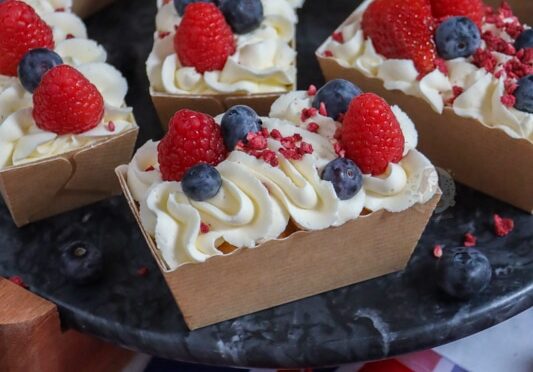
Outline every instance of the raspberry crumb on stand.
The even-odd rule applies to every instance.
[[[508,218],[503,218],[497,214],[494,214],[493,218],[494,230],[495,234],[500,237],[503,237],[508,235],[514,228],[514,222],[512,219]]]
[[[477,243],[477,239],[473,234],[469,232],[470,233],[466,233],[464,237],[464,244],[463,242],[464,247],[475,247]]]

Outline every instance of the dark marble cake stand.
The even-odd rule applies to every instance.
[[[65,327],[71,327],[138,351],[185,361],[232,366],[280,367],[324,366],[380,358],[436,346],[477,332],[511,317],[533,305],[533,217],[510,206],[458,185],[455,206],[446,208],[454,195],[447,186],[444,203],[432,219],[407,269],[403,272],[390,275],[192,332],[188,331],[123,199],[120,197],[19,229],[14,226],[4,205],[0,204],[0,276],[20,275],[32,291],[56,303]],[[123,0],[89,20],[89,33],[110,51],[109,59],[126,74],[132,88],[127,100],[133,106],[142,129],[140,143],[162,134],[147,93],[144,62],[149,51],[154,27],[155,1],[139,0]],[[478,297],[466,302],[452,301],[436,289],[432,245],[459,246],[464,233],[471,231],[478,237],[480,246],[493,263],[494,275],[490,287]],[[300,14],[299,39],[299,66],[301,87],[321,82],[321,75],[313,56],[314,49],[354,8],[354,1],[321,2],[310,0]],[[99,245],[105,253],[105,274],[99,283],[84,287],[74,286],[59,273],[58,247],[72,239],[84,239]],[[497,238],[492,231],[491,218],[494,212],[514,219],[517,227],[507,238]],[[139,276],[136,271],[145,265],[149,271],[147,276]]]

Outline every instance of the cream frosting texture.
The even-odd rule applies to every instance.
[[[56,52],[62,57],[64,63],[74,66],[90,81],[95,85],[104,98],[105,112],[101,123],[90,131],[76,135],[59,135],[39,129],[32,118],[32,95],[24,89],[16,77],[0,76],[0,169],[23,164],[64,153],[90,145],[102,139],[119,134],[135,126],[131,108],[126,107],[124,99],[128,88],[126,80],[117,69],[106,63],[107,54],[103,47],[87,37],[85,25],[78,17],[70,12],[71,0],[26,0],[53,29]],[[109,122],[113,122],[113,126],[109,127]]]
[[[373,0],[366,0],[337,31],[343,35],[343,42],[336,41],[331,36],[318,50],[319,55],[329,50],[338,63],[344,67],[354,68],[367,77],[381,79],[386,90],[399,90],[406,94],[418,97],[427,102],[436,112],[441,113],[446,109],[451,109],[459,116],[476,119],[486,126],[500,128],[513,138],[526,138],[533,142],[533,115],[504,105],[501,100],[505,93],[505,73],[499,78],[472,63],[472,59],[458,58],[444,62],[449,73],[446,74],[437,69],[420,79],[419,74],[412,60],[388,59],[377,53],[370,38],[365,39],[361,24],[363,14]],[[491,24],[485,23],[481,31],[491,31],[506,40],[512,40],[505,31],[499,30]],[[450,104],[446,105],[454,96],[453,87],[459,87],[464,91]],[[496,52],[500,67],[508,60],[508,56]],[[487,45],[482,41],[482,49]],[[511,18],[503,22],[512,22]]]
[[[242,94],[247,93],[267,93],[283,92],[293,89],[296,79],[296,53],[293,47],[297,18],[294,8],[300,6],[304,1],[272,0],[263,0],[264,19],[259,28],[247,34],[236,35],[237,51],[227,60],[223,69],[219,71],[209,71],[201,74],[193,67],[182,66],[174,49],[173,41],[176,27],[182,21],[172,2],[166,3],[159,1],[153,50],[145,63],[152,91],[173,94],[203,94],[226,93]]]
[[[241,151],[234,151],[216,167],[223,179],[221,191],[213,198],[203,202],[197,202],[189,199],[182,190],[180,182],[163,182],[157,160],[157,143],[150,141],[139,149],[128,167],[127,176],[128,185],[133,197],[139,204],[142,225],[154,239],[166,264],[172,270],[184,264],[203,262],[211,257],[223,254],[219,248],[224,242],[236,248],[254,248],[266,241],[278,238],[287,228],[290,222],[301,230],[319,230],[341,225],[360,216],[364,208],[370,211],[385,210],[397,212],[407,209],[417,203],[426,203],[438,190],[437,175],[435,169],[425,157],[416,150],[417,136],[413,124],[399,108],[393,108],[406,138],[406,157],[398,164],[390,164],[386,173],[379,177],[364,176],[364,185],[360,192],[349,200],[339,200],[332,184],[321,179],[322,170],[329,162],[337,157],[334,148],[333,134],[313,133],[306,129],[298,114],[304,108],[310,107],[311,99],[306,92],[294,92],[281,97],[272,107],[271,117],[262,117],[263,125],[268,131],[277,130],[285,137],[298,134],[313,147],[313,153],[305,155],[301,160],[288,160],[278,151],[282,146],[278,140],[268,137],[268,148],[275,152],[280,166],[274,167]],[[313,120],[335,127],[341,125],[328,118],[321,118],[316,115]],[[209,232],[200,232],[201,223],[209,225]],[[214,119],[220,123],[221,116]]]

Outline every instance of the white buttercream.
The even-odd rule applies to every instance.
[[[192,67],[182,66],[174,50],[173,42],[176,26],[180,24],[181,19],[172,3],[164,4],[160,1],[156,21],[156,30],[153,50],[148,58],[146,65],[151,87],[155,92],[164,92],[172,94],[252,93],[283,92],[293,89],[296,79],[296,69],[295,65],[296,53],[292,47],[295,35],[296,14],[292,5],[286,0],[263,0],[264,19],[259,28],[247,34],[236,36],[237,50],[227,61],[222,70],[200,74]]]

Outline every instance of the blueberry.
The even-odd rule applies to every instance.
[[[213,0],[174,0],[174,5],[177,11],[180,16],[183,16],[185,12],[186,6],[192,3],[204,2],[207,3],[217,3]]]
[[[65,276],[77,284],[88,284],[93,282],[100,278],[103,273],[103,258],[102,251],[95,246],[89,243],[81,241],[74,241],[64,246],[61,250],[61,270]]]
[[[354,97],[358,96],[363,92],[355,84],[343,79],[336,79],[328,82],[323,87],[319,89],[313,101],[313,107],[319,109],[321,101],[325,104],[328,116],[335,120],[339,117],[340,114],[345,114],[348,110],[350,103]]]
[[[533,48],[533,29],[528,29],[524,31],[523,31],[516,40],[514,45],[517,51],[522,49],[529,48]]]
[[[487,257],[477,249],[473,248],[458,247],[458,248],[443,249],[443,254],[437,264],[437,274],[438,284],[448,295],[461,299],[466,299],[480,292],[486,288],[491,280],[492,272],[491,265]]]
[[[26,53],[19,63],[18,74],[20,80],[25,89],[32,94],[40,83],[43,75],[49,70],[55,66],[63,64],[62,58],[52,50],[44,48],[36,48],[38,49],[33,49]]]
[[[516,98],[515,108],[518,110],[529,113],[533,113],[533,75],[529,75],[522,78],[518,81],[518,88],[515,90],[514,95]]]
[[[246,139],[247,134],[251,132],[255,133],[261,131],[262,122],[256,112],[250,107],[243,105],[237,105],[229,109],[224,115],[221,121],[221,131],[225,145],[228,151],[233,151],[238,142]]]
[[[261,0],[219,0],[219,7],[234,32],[238,34],[244,34],[252,31],[259,27],[263,19],[263,6]]]
[[[345,158],[337,158],[326,165],[326,166],[322,174],[322,179],[328,181],[332,182],[338,198],[341,200],[347,200],[352,198],[361,190],[363,183],[363,176],[361,171],[353,161]]]
[[[450,17],[440,24],[436,31],[435,40],[439,56],[447,60],[449,60],[461,57],[470,57],[480,47],[481,41],[480,31],[474,22],[469,17]]]
[[[182,188],[185,194],[191,199],[197,201],[204,201],[216,196],[220,189],[222,184],[222,180],[220,174],[213,166],[206,164],[199,164],[188,169],[181,181]]]

